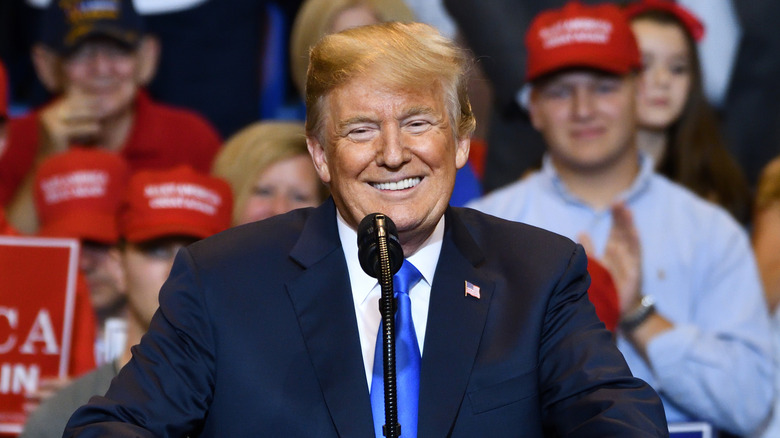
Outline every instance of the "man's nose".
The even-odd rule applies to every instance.
[[[576,119],[586,119],[592,116],[594,107],[594,103],[593,101],[594,97],[592,92],[584,87],[578,87],[573,94],[573,99],[572,103],[573,107],[573,112]]]
[[[94,54],[90,61],[92,69],[96,72],[102,74],[106,74],[112,70],[114,62],[113,56],[105,51],[99,50],[94,53]]]
[[[387,129],[383,129],[380,140],[379,150],[377,156],[378,164],[386,167],[393,168],[399,167],[408,160],[408,152],[406,147],[404,146],[402,136],[399,128],[394,127]]]

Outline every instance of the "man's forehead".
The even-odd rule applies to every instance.
[[[441,95],[436,89],[429,87],[395,87],[381,86],[373,87],[369,85],[352,83],[351,86],[340,87],[325,96],[325,104],[329,109],[335,123],[339,125],[362,119],[374,119],[381,116],[391,115],[395,117],[404,117],[422,114],[438,114],[444,112],[444,103]],[[363,98],[357,100],[358,95]]]

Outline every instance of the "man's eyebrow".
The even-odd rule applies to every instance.
[[[347,127],[351,125],[362,123],[376,123],[376,120],[370,117],[366,116],[355,116],[338,122],[337,127],[338,130],[342,130]]]
[[[402,119],[413,116],[420,115],[426,115],[435,114],[435,111],[431,107],[423,105],[414,106],[406,110],[399,119]]]

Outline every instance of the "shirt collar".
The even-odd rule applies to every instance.
[[[629,203],[647,189],[655,172],[655,164],[650,155],[640,150],[638,157],[640,169],[639,172],[629,188],[616,196],[615,202],[624,202]],[[583,205],[587,205],[582,200],[570,192],[558,174],[548,152],[543,156],[543,161],[541,173],[550,183],[551,189],[555,191],[564,199],[569,202]]]
[[[349,226],[337,210],[337,224],[339,235],[346,260],[352,290],[356,302],[362,302],[366,299],[373,288],[378,284],[378,280],[366,274],[361,267],[358,257],[357,232]],[[427,238],[416,253],[407,258],[419,271],[428,285],[432,284],[442,245],[444,232],[444,216],[442,216],[431,235]]]

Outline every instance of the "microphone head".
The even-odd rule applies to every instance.
[[[384,227],[384,232],[387,237],[388,254],[390,263],[391,275],[393,275],[400,270],[404,260],[403,250],[401,246],[396,227],[392,220],[387,216],[381,213],[373,213],[366,216],[360,223],[357,230],[358,248],[358,255],[361,267],[367,274],[378,279],[381,273],[379,250],[379,241],[380,227]]]

